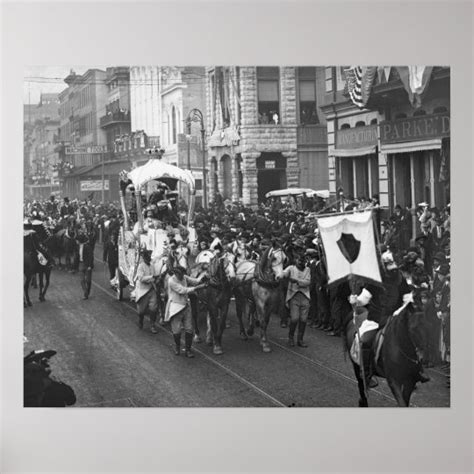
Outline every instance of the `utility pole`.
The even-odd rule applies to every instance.
[[[191,122],[199,122],[200,126],[201,135],[202,143],[202,179],[203,201],[203,207],[207,209],[207,191],[206,168],[206,158],[205,135],[206,131],[205,131],[203,114],[198,108],[193,108],[189,113],[186,120],[190,130]]]
[[[102,204],[105,204],[105,184],[104,165],[104,153],[101,153],[101,171],[102,185],[102,189],[101,198]]]

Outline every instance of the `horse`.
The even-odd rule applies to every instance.
[[[241,336],[244,340],[254,332],[254,326],[260,327],[260,342],[263,352],[272,352],[267,339],[266,332],[271,314],[279,314],[282,301],[282,291],[280,278],[287,260],[287,256],[281,247],[273,245],[266,249],[258,262],[242,262],[237,265],[236,272],[238,284],[234,293],[236,297],[236,311],[239,322]],[[242,320],[244,308],[248,310],[249,327],[246,331]]]
[[[210,280],[210,284],[205,290],[201,290],[198,294],[191,293],[189,296],[194,328],[194,342],[198,343],[202,342],[199,327],[199,315],[200,303],[204,307],[207,314],[206,321],[207,326],[206,337],[206,343],[214,346],[213,352],[217,355],[223,354],[221,341],[223,332],[226,326],[226,320],[232,292],[232,286],[235,276],[235,258],[234,254],[228,251],[224,252],[221,256],[216,256],[211,250],[204,250],[197,255],[194,265],[190,267],[188,272],[192,277],[198,278],[205,273]]]
[[[420,377],[420,363],[418,359],[418,352],[422,354],[426,347],[426,325],[423,312],[414,310],[411,305],[402,307],[400,311],[396,311],[389,319],[384,329],[379,330],[374,345],[376,349],[380,333],[383,332],[383,340],[381,348],[372,350],[379,352],[379,356],[374,358],[375,375],[385,378],[394,396],[398,406],[403,407],[409,406],[411,396]],[[368,407],[367,395],[360,365],[350,357],[358,384],[359,394],[359,407]],[[344,340],[345,350],[350,351],[357,330],[351,318],[346,327]]]
[[[222,256],[214,256],[210,262],[207,272],[209,282],[206,288],[199,291],[196,298],[203,301],[207,308],[208,315],[207,322],[208,326],[206,339],[209,345],[213,345],[213,355],[221,355],[224,353],[222,347],[222,338],[225,327],[228,310],[232,294],[232,286],[235,276],[234,255],[229,252],[224,252]],[[197,314],[195,317],[195,324],[198,335],[199,333],[197,326]]]
[[[24,306],[33,306],[29,297],[29,287],[34,276],[38,273],[39,279],[39,301],[44,302],[47,289],[48,289],[50,282],[51,267],[50,262],[40,262],[40,249],[39,240],[36,231],[32,230],[24,231]],[[43,277],[45,278],[45,282],[43,284]]]

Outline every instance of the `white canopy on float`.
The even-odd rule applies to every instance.
[[[150,159],[147,163],[134,169],[128,173],[128,177],[136,188],[140,188],[145,184],[150,181],[164,178],[168,178],[178,180],[187,184],[191,194],[195,194],[195,180],[192,174],[189,170],[182,169],[178,167],[164,162],[159,159]]]
[[[305,194],[309,197],[317,196],[325,199],[329,198],[329,190],[324,190],[316,191],[312,189],[306,188],[286,188],[288,189],[283,189],[271,191],[265,194],[266,198],[274,197],[297,196]]]

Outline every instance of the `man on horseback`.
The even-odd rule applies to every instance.
[[[360,331],[360,339],[363,370],[365,377],[366,387],[375,387],[377,384],[372,378],[374,372],[373,347],[377,332],[385,327],[391,318],[402,306],[413,302],[413,296],[409,286],[393,259],[391,252],[387,251],[382,254],[382,260],[385,270],[382,278],[383,286],[383,292],[378,291],[374,288],[364,288],[358,296],[353,294],[349,297],[349,301],[355,308],[359,308],[358,313],[361,314],[369,321],[375,322],[376,324],[368,325],[367,330]],[[424,383],[430,380],[423,372],[421,363],[419,363],[420,369],[419,380]],[[365,307],[368,313],[363,315]]]

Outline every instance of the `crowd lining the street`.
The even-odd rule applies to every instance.
[[[219,195],[207,210],[198,205],[195,212],[194,223],[198,239],[197,252],[208,249],[216,253],[230,251],[236,255],[237,260],[258,259],[265,248],[278,243],[289,257],[289,262],[302,270],[309,267],[310,281],[309,301],[307,316],[310,327],[324,331],[329,335],[340,336],[342,319],[338,313],[337,291],[328,291],[324,257],[316,223],[318,215],[346,211],[373,209],[378,230],[380,253],[391,252],[394,261],[410,288],[415,291],[418,306],[424,313],[428,331],[428,353],[424,355],[424,364],[429,367],[436,366],[448,367],[450,359],[450,205],[440,210],[421,202],[416,209],[414,222],[412,210],[397,205],[393,214],[387,219],[381,219],[381,210],[376,198],[345,201],[341,199],[331,205],[324,199],[304,196],[285,200],[273,199],[255,208],[225,201]],[[89,297],[94,245],[101,235],[104,261],[108,263],[111,281],[118,263],[117,233],[123,220],[119,202],[97,203],[92,200],[64,199],[60,202],[53,196],[47,201],[27,200],[24,204],[24,215],[27,220],[40,220],[52,231],[77,229],[74,236],[79,246],[87,244],[91,249],[83,274],[83,286],[85,297]],[[187,208],[184,201],[173,204],[174,212],[161,217],[160,226],[168,231],[170,239],[170,250],[187,243],[187,233],[184,225]],[[144,202],[144,218],[156,219],[156,203]],[[280,324],[285,327],[290,323],[290,336],[292,327],[292,318],[289,310],[282,313]],[[410,242],[414,223],[420,229],[415,241]],[[83,255],[79,250],[76,254],[76,270],[83,261]]]

